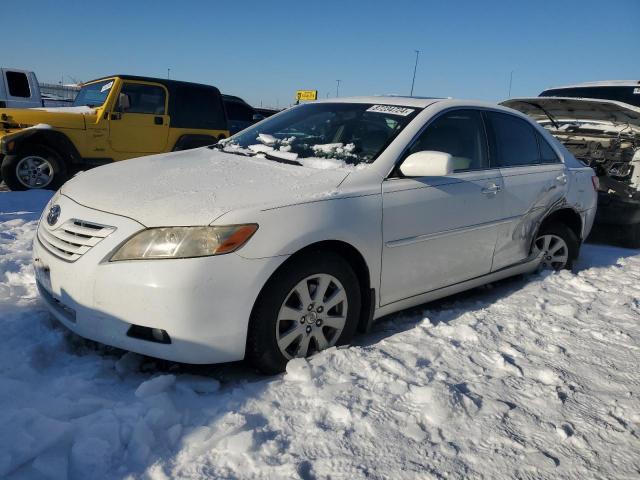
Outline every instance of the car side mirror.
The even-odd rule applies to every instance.
[[[263,115],[256,113],[254,115],[253,113],[252,119],[255,123],[256,122],[263,120],[265,117]]]
[[[412,154],[407,157],[401,165],[399,169],[402,174],[406,177],[422,177],[445,176],[453,173],[453,160],[451,155],[447,153],[438,151],[421,151]]]

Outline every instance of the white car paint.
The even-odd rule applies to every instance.
[[[512,110],[482,102],[394,97],[364,97],[324,102],[365,103],[410,107],[422,110],[382,152],[374,162],[363,168],[317,169],[234,155],[205,148],[153,156],[106,166],[80,174],[63,186],[45,209],[34,245],[34,260],[44,299],[53,315],[74,332],[94,340],[151,356],[192,363],[211,363],[238,360],[244,357],[249,316],[256,298],[269,278],[289,257],[310,244],[328,240],[346,243],[356,249],[366,262],[375,296],[373,318],[501,278],[535,269],[540,261],[529,249],[539,223],[557,207],[572,209],[582,217],[581,240],[587,237],[595,214],[596,196],[591,184],[592,170],[582,166],[560,144],[527,117]],[[456,107],[504,111],[529,121],[551,144],[563,162],[558,164],[464,172],[429,178],[393,178],[390,174],[411,140],[439,113]],[[110,255],[128,238],[145,228],[162,226],[233,225],[255,222],[260,228],[246,244],[234,253],[200,258],[109,262]],[[60,258],[45,242],[72,218],[108,227],[87,251],[71,259]],[[163,344],[125,336],[131,324],[167,330],[173,343]],[[52,205],[59,205],[60,217],[52,227],[45,220]]]

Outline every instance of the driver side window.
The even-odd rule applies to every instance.
[[[480,112],[475,110],[455,110],[443,114],[435,119],[420,135],[410,148],[408,154],[424,151],[436,151],[450,154],[453,161],[454,172],[489,169],[486,139],[482,117]]]
[[[123,85],[119,95],[117,111],[124,113],[135,113],[159,115],[164,115],[165,111],[165,99],[166,97],[164,88],[160,86],[127,82]]]

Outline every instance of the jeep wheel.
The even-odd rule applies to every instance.
[[[53,150],[47,147],[36,145],[38,146],[27,147],[16,155],[9,155],[4,157],[1,169],[2,177],[9,189],[15,191],[33,189],[46,189],[57,190],[67,178],[65,165],[60,156]]]

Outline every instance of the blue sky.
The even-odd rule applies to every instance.
[[[72,78],[87,80],[114,72],[165,77],[170,67],[172,78],[216,85],[224,92],[239,95],[255,105],[290,105],[297,89],[318,89],[320,97],[336,96],[336,79],[341,79],[340,96],[393,93],[409,94],[416,49],[421,49],[414,94],[424,96],[448,96],[495,101],[507,97],[510,72],[514,70],[512,96],[531,96],[550,86],[601,79],[640,79],[640,0],[404,1],[238,1],[232,2],[143,0],[88,2],[84,1],[10,1],[2,5],[2,65],[34,70],[42,81],[59,82],[63,75],[66,84]]]

